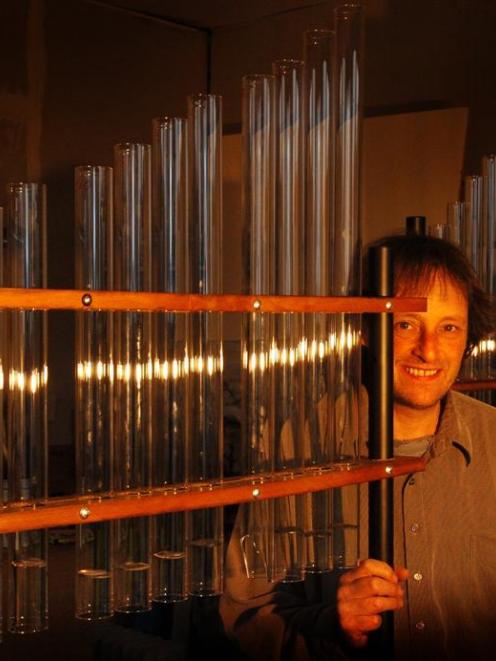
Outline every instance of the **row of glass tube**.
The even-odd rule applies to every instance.
[[[362,95],[361,66],[362,18],[360,6],[348,5],[336,10],[336,31],[313,31],[305,35],[304,61],[276,61],[272,75],[246,76],[243,81],[243,136],[244,290],[256,294],[357,295],[360,291],[359,154]],[[219,483],[222,479],[222,318],[220,313],[183,314],[130,312],[102,313],[88,311],[76,315],[76,426],[78,494],[98,496],[120,490],[146,494],[153,487],[182,488],[189,482]],[[221,291],[222,217],[221,98],[210,94],[188,98],[188,119],[166,118],[154,119],[152,145],[128,143],[114,147],[114,170],[101,166],[79,166],[75,172],[76,288],[212,294]],[[353,461],[357,457],[360,323],[354,315],[251,314],[242,319],[242,473],[267,478],[276,470],[298,471],[338,460]],[[165,601],[219,594],[222,589],[223,516],[220,508],[80,526],[77,535],[76,615],[95,620],[117,611],[136,612],[150,609],[151,599]],[[300,581],[306,571],[322,571],[355,563],[357,548],[357,506],[354,486],[351,494],[331,493],[290,497],[243,507],[240,516],[243,557],[248,575]],[[33,373],[46,375],[46,313],[40,311],[3,312],[3,371],[11,376],[0,396],[5,397],[8,501],[46,500],[46,377],[36,380],[36,388],[22,387]],[[4,286],[46,287],[45,188],[40,184],[10,185]],[[10,535],[10,631],[36,631],[47,627],[46,574],[47,549],[46,530]]]
[[[463,178],[463,200],[449,203],[446,223],[432,225],[429,230],[432,234],[452,241],[463,250],[478,276],[485,291],[492,295],[496,293],[496,263],[495,259],[496,233],[496,155],[487,155],[482,158],[480,175],[469,175]],[[493,379],[496,375],[496,343],[493,337],[483,339],[474,349],[471,356],[465,361],[460,375],[467,379]],[[478,398],[490,400],[490,390],[476,394]]]

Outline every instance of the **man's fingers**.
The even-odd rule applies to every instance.
[[[385,611],[397,610],[403,606],[403,597],[384,597],[374,596],[363,599],[350,599],[339,603],[338,610],[340,617],[342,620],[348,617],[357,617],[375,615],[379,614]]]
[[[338,592],[337,596],[339,601],[359,599],[374,596],[403,597],[404,592],[402,586],[397,583],[393,583],[388,580],[385,580],[376,576],[368,576],[363,578],[357,579],[353,582],[342,585],[338,588]]]
[[[410,573],[407,568],[401,567],[399,567],[395,569],[395,573],[399,581],[406,581],[409,577]]]
[[[342,575],[340,579],[341,586],[342,585],[350,583],[360,578],[368,576],[377,576],[397,584],[398,580],[396,572],[387,563],[373,559],[366,559],[368,560],[361,561],[358,567]]]

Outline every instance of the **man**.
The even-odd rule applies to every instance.
[[[221,604],[221,612],[228,631],[238,639],[248,658],[316,659],[361,654],[366,658],[369,633],[381,625],[381,612],[395,610],[396,658],[490,659],[496,622],[496,409],[451,390],[464,356],[484,337],[495,330],[494,311],[463,255],[452,244],[429,237],[395,237],[379,242],[392,248],[395,260],[395,294],[400,295],[427,296],[428,312],[396,315],[394,319],[394,420],[395,454],[426,456],[428,463],[426,473],[395,479],[395,569],[378,560],[367,559],[341,577],[335,603],[331,587],[323,601],[310,603],[307,591],[300,586],[300,593],[279,584],[267,589],[242,582],[233,567],[233,547],[227,569],[226,593]],[[362,532],[366,532],[366,511],[362,513]]]

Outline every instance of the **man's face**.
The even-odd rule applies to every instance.
[[[394,396],[396,405],[418,410],[426,410],[435,407],[456,379],[467,343],[468,319],[468,306],[467,299],[463,291],[448,279],[437,275],[432,282],[419,290],[411,291],[406,283],[400,290],[403,295],[427,296],[428,300],[428,312],[399,314],[394,316]]]

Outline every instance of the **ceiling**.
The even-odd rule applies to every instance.
[[[277,14],[305,7],[327,4],[334,4],[333,0],[88,0],[94,3],[119,8],[202,29],[208,29],[252,21],[265,16]]]

